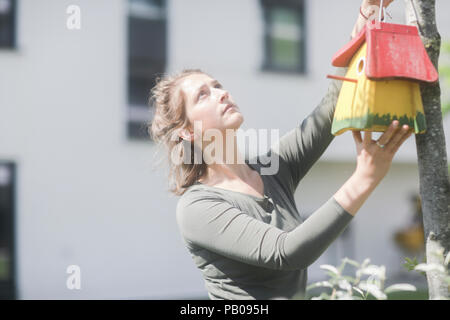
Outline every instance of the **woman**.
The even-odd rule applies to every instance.
[[[242,125],[243,117],[230,94],[213,78],[199,70],[187,70],[177,75],[160,80],[152,90],[156,111],[151,127],[151,134],[155,140],[168,147],[172,177],[174,182],[173,192],[180,196],[177,207],[177,221],[182,235],[195,263],[204,277],[210,299],[259,299],[290,298],[304,294],[308,268],[342,232],[377,185],[387,173],[395,154],[403,142],[410,136],[408,126],[400,127],[395,120],[386,132],[376,141],[372,140],[371,132],[366,132],[363,139],[359,131],[352,131],[357,151],[357,165],[354,173],[339,190],[305,221],[300,218],[294,199],[294,194],[299,182],[325,150],[334,137],[330,132],[332,119],[340,85],[339,81],[332,81],[327,94],[320,104],[300,125],[281,137],[278,146],[279,167],[277,172],[271,175],[261,175],[262,164],[237,163],[238,154],[235,134],[231,140],[222,139],[223,149],[219,156],[207,155],[206,149],[212,141],[205,139],[205,132],[214,129],[226,136],[226,130],[234,132]],[[376,1],[364,0],[352,34],[356,35],[368,18],[377,15],[372,6],[380,3]],[[197,122],[202,124],[201,130],[196,132],[193,125]],[[192,161],[199,151],[203,161]],[[273,156],[275,151],[271,148],[267,154]],[[181,158],[191,160],[180,164]],[[383,1],[387,5],[392,1]]]

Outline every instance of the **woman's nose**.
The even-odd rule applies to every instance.
[[[225,99],[228,99],[229,97],[228,91],[225,90],[221,93],[220,98],[220,103],[223,103]]]

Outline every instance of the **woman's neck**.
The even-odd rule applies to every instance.
[[[207,146],[204,149],[204,154],[203,152],[204,159],[207,164],[206,172],[199,182],[210,184],[218,184],[234,180],[241,180],[245,181],[252,177],[252,171],[245,162],[244,156],[239,152],[236,135],[235,134],[227,138],[225,136],[220,144],[213,141]],[[221,151],[223,152],[217,152],[217,150]]]

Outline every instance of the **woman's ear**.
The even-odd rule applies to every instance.
[[[192,142],[194,138],[194,134],[188,130],[186,129],[181,129],[179,133],[179,137],[184,140]]]

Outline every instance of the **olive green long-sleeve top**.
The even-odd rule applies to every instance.
[[[300,181],[329,145],[334,137],[331,133],[331,124],[340,87],[339,81],[331,81],[328,92],[317,107],[301,124],[281,137],[278,144],[279,162],[279,169],[274,175],[261,175],[264,185],[264,198],[239,192],[197,183],[189,187],[178,201],[176,216],[179,229],[186,245],[196,265],[202,272],[210,299],[258,299],[291,298],[305,293],[307,278],[307,269],[344,230],[353,217],[332,196],[305,220],[299,214],[294,198],[294,194]],[[247,165],[261,174],[261,161],[246,160]],[[267,153],[272,156],[273,147]]]

